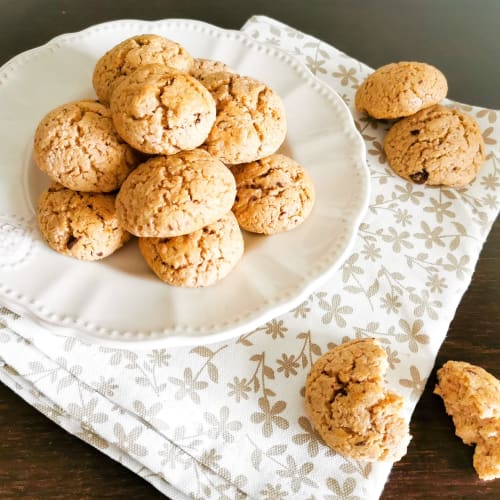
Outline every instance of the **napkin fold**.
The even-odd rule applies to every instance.
[[[486,161],[476,181],[466,189],[429,188],[411,184],[394,175],[387,164],[382,145],[387,126],[357,113],[353,105],[355,90],[372,69],[331,46],[272,19],[256,15],[247,21],[241,30],[257,41],[278,46],[306,64],[313,74],[336,90],[349,107],[365,141],[372,183],[372,196],[368,212],[360,228],[353,252],[333,278],[293,310],[236,339],[214,344],[181,348],[128,351],[99,346],[58,335],[4,308],[0,308],[0,380],[53,421],[134,471],[171,498],[261,498],[271,500],[295,498],[379,498],[390,471],[391,463],[367,463],[346,459],[325,446],[306,417],[303,399],[304,381],[313,361],[333,346],[351,338],[378,337],[389,358],[388,386],[403,396],[408,417],[421,394],[462,295],[468,286],[483,243],[499,211],[500,159],[498,112],[447,101],[478,120],[486,143]]]

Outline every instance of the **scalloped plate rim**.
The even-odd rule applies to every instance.
[[[312,74],[309,68],[279,47],[272,46],[272,50],[283,55],[284,59],[295,64],[307,72],[307,77],[335,97],[336,103],[346,115],[357,145],[356,158],[363,166],[364,177],[363,179],[364,197],[357,200],[356,215],[350,219],[348,227],[345,231],[343,249],[341,253],[328,269],[295,292],[293,297],[274,305],[242,324],[227,327],[219,331],[198,335],[172,334],[170,330],[143,332],[136,333],[121,331],[109,336],[103,336],[70,326],[62,325],[39,316],[32,309],[9,298],[4,292],[4,285],[0,283],[0,296],[3,304],[22,316],[26,316],[40,326],[54,331],[59,334],[70,336],[104,346],[128,348],[132,347],[148,349],[156,347],[172,347],[205,344],[228,340],[250,331],[272,319],[293,309],[336,272],[344,262],[354,245],[359,226],[367,210],[371,192],[370,176],[366,161],[366,151],[364,143],[355,126],[353,117],[347,106],[334,90]],[[0,67],[0,72],[4,73],[40,51],[76,35],[81,35],[110,26],[122,24],[160,25],[166,23],[197,25],[218,34],[223,33],[230,33],[257,46],[269,47],[238,30],[222,28],[203,21],[183,18],[167,18],[156,20],[122,19],[93,24],[81,30],[60,34],[41,45],[22,52],[12,57]],[[142,337],[150,334],[150,338]]]

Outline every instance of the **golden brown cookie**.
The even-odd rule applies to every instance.
[[[355,101],[356,109],[361,112],[365,111],[371,116],[378,119],[391,119],[409,116],[426,107],[436,104],[446,97],[448,89],[446,78],[438,69],[428,64],[419,62],[400,62],[388,64],[379,68],[366,78],[356,92]]]
[[[210,74],[221,72],[227,72],[232,73],[231,69],[224,63],[220,61],[216,60],[207,59],[199,58],[195,58],[192,66],[190,72],[191,75],[197,79],[203,80]]]
[[[457,110],[439,105],[435,105],[420,111],[414,115],[403,119],[394,124],[385,137],[384,148],[390,165],[395,172],[402,177],[418,184],[439,185],[454,187],[462,187],[472,182],[475,178],[484,160],[484,141],[479,127],[473,118]]]
[[[236,193],[234,177],[227,167],[204,150],[197,149],[168,156],[159,156],[151,159],[138,167],[127,179],[122,186],[117,196],[116,203],[118,217],[123,226],[134,235],[145,237],[172,237],[190,233],[216,221],[231,209]]]
[[[81,191],[108,192],[118,189],[139,160],[138,154],[117,134],[112,122],[110,110],[96,101],[82,100],[63,105],[51,111],[42,119],[35,132],[34,145],[34,159],[39,168],[46,173],[55,181],[70,189]]]
[[[82,260],[92,261],[101,259],[113,253],[130,239],[130,234],[121,227],[116,216],[115,203],[115,196],[111,194],[78,192],[70,190],[54,182],[40,197],[38,205],[38,223],[40,231],[50,247],[62,254]]]
[[[252,78],[230,73],[214,73],[208,75],[203,79],[203,83],[212,94],[217,104],[217,117],[205,143],[205,147],[211,154],[227,164],[236,164],[255,161],[276,152],[285,139],[286,131],[286,117],[284,105],[277,93],[263,83]]]
[[[241,227],[248,231],[268,235],[293,229],[304,221],[311,212],[315,198],[315,193],[313,181],[305,169],[291,158],[280,154],[275,154],[254,162],[233,166],[231,170],[235,176],[237,192],[235,202],[232,209]]]
[[[115,87],[128,75],[132,73],[141,66],[148,64],[161,64],[182,72],[189,72],[193,62],[192,58],[181,45],[158,35],[152,34],[141,34],[125,40],[108,51],[100,58],[96,64],[93,75],[93,86],[100,101],[107,104]]]
[[[435,388],[434,392],[443,398],[447,414],[451,415],[455,426],[456,435],[462,439],[465,444],[472,445],[476,443],[473,464],[481,480],[490,480],[500,477],[500,381],[485,370],[477,366],[465,362],[453,361],[448,361],[437,371],[438,383]]]
[[[197,80],[188,74],[180,73],[162,65],[152,64],[140,68],[122,80],[113,93],[111,99],[111,108],[114,125],[123,139],[140,151],[151,154],[174,154],[180,151],[194,149],[204,142],[215,120],[215,101],[205,87]]]
[[[339,345],[322,356],[314,364],[306,381],[305,400],[307,410],[314,426],[327,445],[343,455],[350,458],[371,461],[397,461],[405,454],[410,440],[409,425],[403,415],[403,399],[398,395],[385,389],[383,378],[388,366],[386,353],[375,339],[358,339]]]
[[[242,234],[237,222],[232,212],[229,212],[220,219],[187,235],[170,238],[140,238],[139,243],[140,250],[149,266],[161,280],[171,285],[186,287],[203,287],[211,285],[227,276],[243,255],[244,245]]]

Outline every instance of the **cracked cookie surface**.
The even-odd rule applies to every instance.
[[[123,79],[141,66],[148,64],[161,64],[182,72],[189,72],[193,63],[193,59],[182,46],[175,42],[158,35],[150,34],[142,34],[125,40],[109,50],[98,61],[94,69],[92,82],[99,100],[104,103],[109,103],[112,92]]]
[[[198,149],[169,156],[158,156],[147,161],[135,169],[124,183],[117,196],[116,203],[118,217],[125,228],[136,236],[151,237],[170,237],[191,233],[219,219],[231,209],[236,195],[235,180],[229,169],[221,162],[203,150]]]
[[[40,197],[38,205],[38,223],[40,231],[50,247],[59,253],[79,259],[89,261],[98,260],[110,255],[130,239],[130,234],[121,227],[116,216],[115,203],[115,196],[111,194],[79,192],[70,190],[54,182]]]
[[[236,180],[237,195],[232,209],[241,227],[247,231],[269,235],[293,229],[303,222],[309,215],[314,204],[315,194],[313,181],[305,169],[299,164],[290,158],[280,154],[275,154],[254,162],[233,166],[231,170]]]
[[[404,61],[385,65],[379,68],[366,78],[358,89],[355,96],[355,107],[360,112],[364,112],[377,119],[393,119],[411,115],[424,108],[436,104],[446,97],[448,89],[446,78],[437,68],[428,64],[419,62],[408,62]]]
[[[194,77],[199,80],[203,80],[209,75],[219,72],[225,72],[232,73],[231,69],[226,64],[221,61],[201,58],[195,58],[191,67],[190,74]]]
[[[455,433],[468,445],[476,444],[473,460],[473,464],[481,480],[490,480],[500,477],[500,381],[484,369],[466,362],[448,361],[437,372],[438,383],[435,388],[434,393],[439,395],[443,399],[447,414],[451,415],[455,426]]]
[[[70,189],[79,191],[108,192],[118,189],[139,160],[139,155],[119,136],[114,127],[109,109],[96,101],[82,100],[60,106],[48,113],[41,121],[36,129],[34,141],[34,158],[37,166],[53,180]]]
[[[208,74],[203,80],[203,84],[211,93],[216,102],[217,116],[214,124],[204,145],[208,152],[228,164],[237,164],[255,161],[276,152],[285,139],[286,133],[286,117],[284,105],[278,94],[265,84],[252,78],[225,72]]]
[[[243,236],[233,213],[229,212],[215,222],[186,235],[169,238],[140,238],[139,243],[140,250],[149,266],[162,281],[172,285],[184,287],[203,287],[211,285],[227,276],[241,258],[244,250]]]
[[[484,141],[478,125],[473,118],[457,110],[439,105],[435,105],[420,111],[414,115],[400,120],[392,126],[385,137],[384,146],[388,161],[391,167],[398,175],[417,184],[440,185],[452,187],[462,187],[472,182],[475,178],[484,160]]]
[[[383,378],[388,366],[386,353],[375,339],[358,339],[339,345],[322,356],[315,362],[307,379],[305,395],[306,407],[314,426],[327,445],[346,457],[370,461],[397,461],[405,454],[410,439],[408,423],[403,416],[403,400],[399,395],[385,389]]]
[[[149,154],[174,154],[181,151],[194,149],[204,142],[214,122],[216,109],[214,100],[211,95],[201,83],[190,75],[178,72],[162,65],[152,64],[141,67],[122,81],[113,92],[110,105],[114,124],[120,136],[136,149]]]

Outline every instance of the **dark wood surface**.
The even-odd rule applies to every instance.
[[[357,0],[307,0],[233,2],[229,0],[208,1],[128,0],[0,0],[0,64],[22,51],[41,44],[58,34],[78,30],[95,23],[120,18],[154,19],[176,17],[200,19],[223,27],[239,28],[251,14],[267,14],[331,43],[351,55],[373,66],[396,60],[422,60],[440,67],[448,77],[451,99],[500,109],[500,51],[499,36],[500,2],[496,0],[422,0],[418,1],[382,0],[372,2]],[[0,498],[164,498],[153,487],[104,455],[59,428],[0,384]],[[433,372],[412,419],[411,430],[414,437],[407,455],[394,466],[382,498],[500,498],[500,481],[479,482],[472,467],[472,450],[454,436],[450,420],[444,413],[441,400],[431,393],[436,379]],[[484,247],[470,287],[463,298],[437,360],[437,367],[449,359],[462,359],[482,366],[500,378],[500,258],[500,222],[497,221]]]

